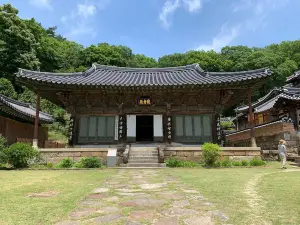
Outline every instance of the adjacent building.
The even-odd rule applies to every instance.
[[[293,121],[294,127],[297,130],[299,130],[300,120],[300,70],[291,76],[287,78],[286,84],[282,87],[273,89],[266,95],[261,98],[257,101],[252,104],[254,121],[255,126],[257,126],[279,120],[283,118],[287,118]],[[249,114],[249,105],[245,105],[237,108],[236,111],[237,115],[236,120],[236,125],[238,130],[242,130],[248,128]]]
[[[261,86],[272,73],[269,69],[262,69],[238,72],[207,72],[201,69],[198,64],[168,68],[125,68],[93,64],[91,68],[83,72],[75,73],[54,73],[34,71],[20,69],[16,76],[16,81],[34,91],[37,95],[37,108],[39,108],[39,99],[42,97],[64,108],[71,115],[70,138],[70,144],[74,146],[101,145],[107,145],[131,143],[144,143],[193,144],[199,145],[205,142],[219,142],[221,133],[219,116],[225,108],[232,106],[247,98],[250,104],[253,91]]]
[[[36,109],[31,106],[30,104],[17,101],[13,99],[7,97],[3,95],[0,95],[0,135],[4,136],[7,140],[9,144],[15,143],[18,139],[25,139],[32,140],[34,137],[34,126],[36,113]],[[52,117],[49,114],[42,112],[39,113],[38,126],[39,127],[38,132],[39,146],[43,146],[44,141],[48,140],[48,132],[47,127],[43,127],[42,125],[52,123],[53,121]]]
[[[237,116],[235,120],[237,131],[226,134],[226,138],[229,146],[247,146],[250,141],[251,133],[249,124],[250,116],[254,118],[255,131],[252,136],[256,137],[257,145],[262,148],[264,155],[268,156],[271,153],[278,154],[277,148],[278,142],[281,138],[287,141],[288,152],[297,154],[300,153],[298,149],[300,141],[299,131],[300,119],[300,71],[296,71],[292,76],[288,77],[284,86],[272,90],[249,107],[249,105],[244,105],[237,108],[236,109]],[[248,110],[251,106],[252,110]]]

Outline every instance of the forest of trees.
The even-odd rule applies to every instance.
[[[285,41],[279,44],[271,44],[263,48],[250,48],[246,46],[227,46],[222,49],[220,53],[212,51],[189,51],[185,53],[177,53],[163,56],[157,60],[153,58],[140,54],[134,54],[130,48],[122,45],[110,45],[107,43],[101,43],[85,47],[77,43],[68,40],[56,33],[56,27],[45,28],[33,18],[29,20],[18,17],[18,10],[9,4],[0,5],[0,93],[12,98],[35,104],[35,95],[26,88],[16,85],[14,81],[14,75],[19,68],[52,72],[69,72],[82,71],[89,67],[94,63],[117,66],[130,67],[164,67],[181,66],[189,64],[198,63],[202,69],[209,71],[236,71],[256,69],[264,67],[268,67],[272,69],[274,73],[273,78],[262,87],[256,95],[256,98],[260,97],[273,88],[284,84],[286,77],[290,75],[300,67],[300,40],[292,41]],[[46,100],[42,100],[41,109],[53,115],[56,122],[50,128],[66,134],[66,126],[68,122],[66,114],[64,110],[54,105]]]

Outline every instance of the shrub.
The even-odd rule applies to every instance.
[[[80,160],[76,162],[75,162],[73,166],[75,168],[83,168],[82,161]]]
[[[38,151],[30,145],[25,143],[14,143],[4,150],[5,153],[7,157],[8,163],[12,165],[15,168],[23,168],[28,167],[30,160],[32,160],[38,155]]]
[[[234,166],[241,166],[242,164],[242,162],[240,161],[233,161],[232,164]]]
[[[221,167],[221,161],[216,161],[213,166],[216,167]]]
[[[50,169],[54,168],[54,164],[50,162],[49,161],[46,165],[47,168]]]
[[[0,163],[3,164],[7,163],[8,159],[6,154],[4,150],[5,150],[6,146],[6,142],[7,142],[5,138],[1,135],[0,136]]]
[[[211,143],[205,143],[202,147],[203,151],[203,154],[205,165],[210,166],[214,166],[215,164],[219,159],[221,155],[221,150],[219,146],[219,145]]]
[[[191,168],[193,167],[197,167],[200,165],[198,163],[191,161],[182,161],[181,163],[181,167],[187,167]]]
[[[224,159],[220,161],[221,165],[221,167],[231,167],[232,165],[232,161],[227,157],[224,158]]]
[[[241,166],[248,166],[249,164],[250,163],[246,160],[242,160],[241,162]]]
[[[166,161],[166,165],[169,167],[180,167],[180,161],[176,159],[172,158],[170,158]]]
[[[100,168],[102,163],[101,163],[100,159],[99,159],[95,157],[83,157],[85,158],[81,158],[81,160],[76,164],[77,168]]]
[[[222,121],[221,120],[220,125],[223,130],[230,130],[232,128],[233,124],[233,122],[231,121]]]
[[[62,160],[55,166],[58,168],[71,168],[73,166],[73,162],[71,158],[66,158]]]
[[[172,158],[170,158],[166,161],[166,165],[169,167],[187,167],[191,168],[193,167],[197,167],[200,165],[197,163],[192,161],[188,161],[180,160]]]
[[[250,166],[260,166],[267,165],[265,164],[267,163],[259,158],[255,157],[249,161]]]

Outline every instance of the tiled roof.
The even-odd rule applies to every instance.
[[[258,100],[257,102],[253,103],[254,112],[257,113],[266,111],[272,108],[273,108],[277,101],[281,99],[296,100],[300,100],[300,88],[284,88],[280,89],[274,89],[265,96]],[[236,109],[237,112],[247,111],[248,110],[248,106],[244,106]]]
[[[280,89],[276,88],[274,89],[273,89],[267,94],[261,98],[257,100],[258,101],[252,103],[252,105],[255,109],[256,106],[258,106],[269,99],[273,96],[278,94],[280,91]],[[247,111],[249,107],[248,105],[244,105],[237,107],[235,110],[237,113],[245,111]]]
[[[296,79],[299,78],[300,74],[300,71],[296,71],[295,73],[287,78],[287,82],[291,82],[291,81]]]
[[[94,64],[91,68],[84,72],[74,73],[52,73],[32,71],[23,69],[20,69],[16,76],[19,81],[35,81],[41,83],[69,85],[103,86],[170,86],[193,85],[198,85],[207,86],[214,85],[235,84],[239,82],[254,80],[267,77],[273,73],[270,70],[265,68],[251,71],[233,72],[206,72],[202,70],[198,64],[177,67],[165,68],[133,68],[109,66]]]
[[[36,114],[36,109],[31,106],[30,104],[17,101],[13,99],[7,97],[3,95],[0,95],[0,111],[3,111],[7,113],[12,114],[17,117],[33,122]],[[53,122],[53,118],[48,114],[40,111],[39,114],[39,122],[42,123],[51,123]]]

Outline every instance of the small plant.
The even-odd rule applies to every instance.
[[[214,166],[215,164],[219,159],[221,155],[221,150],[219,146],[219,145],[211,143],[204,143],[203,147],[202,145],[203,153],[203,154],[205,165],[210,166]]]
[[[180,161],[178,160],[173,158],[169,158],[166,162],[167,167],[180,167]]]
[[[213,166],[217,168],[221,167],[221,161],[216,161]]]
[[[166,161],[166,165],[169,167],[186,167],[190,168],[194,167],[198,167],[200,165],[197,163],[192,161],[188,161],[180,160],[172,158],[170,158]]]
[[[197,167],[200,165],[198,163],[191,161],[182,161],[181,163],[181,167],[187,167],[190,168]]]
[[[73,162],[71,158],[66,158],[62,160],[55,166],[58,168],[71,168],[73,166]]]
[[[82,161],[80,160],[76,162],[75,162],[73,166],[75,168],[83,168]]]
[[[7,157],[8,163],[12,165],[15,168],[23,168],[28,167],[30,161],[32,161],[38,155],[38,151],[30,145],[25,143],[14,143],[4,150],[4,152]]]
[[[54,168],[54,164],[50,162],[49,161],[46,165],[47,168],[50,169]]]
[[[248,166],[249,164],[250,163],[246,160],[242,160],[241,162],[241,166]]]
[[[230,157],[226,157],[222,160],[221,160],[220,164],[221,162],[221,167],[231,167],[232,165],[232,161],[228,158]]]
[[[234,166],[242,166],[242,162],[240,161],[233,161],[232,164]]]
[[[266,165],[266,162],[257,157],[255,157],[249,161],[250,166],[262,166]]]
[[[6,154],[4,150],[5,150],[7,141],[1,134],[0,136],[0,163],[3,164],[7,163],[8,159]]]
[[[221,120],[220,125],[223,130],[231,130],[233,126],[234,125],[232,121],[222,121]]]
[[[95,157],[83,157],[85,158],[81,158],[81,160],[83,168],[99,168],[101,167],[101,163],[100,159],[99,159]]]

